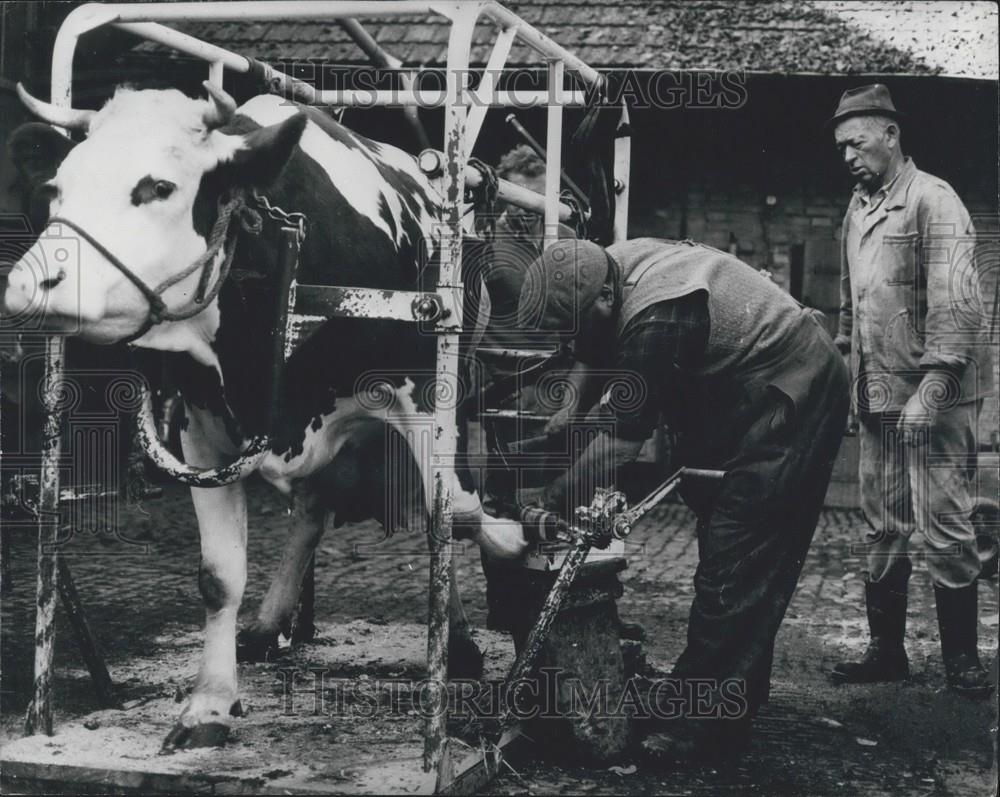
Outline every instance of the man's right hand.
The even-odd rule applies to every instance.
[[[834,343],[843,358],[845,365],[850,375],[851,363],[851,340],[849,336],[839,334],[834,338]],[[852,436],[858,432],[858,419],[852,407],[849,412],[846,426],[845,433]]]

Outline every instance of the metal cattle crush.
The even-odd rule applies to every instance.
[[[69,108],[72,102],[74,54],[81,36],[108,25],[208,62],[208,79],[221,87],[225,71],[257,74],[269,90],[306,104],[347,107],[364,105],[443,106],[445,115],[442,174],[443,197],[440,279],[434,292],[387,292],[348,287],[332,288],[307,287],[297,295],[293,281],[288,301],[290,331],[308,315],[341,315],[431,323],[437,335],[436,374],[440,391],[456,396],[459,363],[458,346],[462,315],[461,266],[465,188],[482,176],[468,163],[489,107],[528,103],[547,104],[545,198],[501,181],[499,198],[544,212],[546,246],[556,239],[558,223],[573,211],[560,200],[563,107],[584,105],[586,96],[604,88],[602,75],[498,3],[475,0],[444,1],[410,0],[264,0],[257,2],[211,2],[88,4],[71,12],[58,32],[52,59],[51,102]],[[160,23],[199,21],[327,21],[419,14],[441,16],[448,22],[447,72],[444,94],[405,88],[402,92],[322,90],[262,62],[194,38]],[[60,423],[57,396],[63,368],[64,342],[60,336],[46,339],[46,368],[43,391],[46,414],[39,502],[37,607],[34,694],[27,726],[35,732],[53,733],[52,675],[55,610],[58,574]],[[432,548],[427,655],[428,678],[437,699],[445,699],[452,514],[450,487],[438,468],[435,473],[431,529]],[[545,92],[502,91],[496,81],[516,40],[536,51],[549,77]],[[427,719],[423,759],[424,771],[438,770],[438,788],[447,788],[449,776],[440,771],[447,756],[446,712],[432,712]],[[433,463],[450,466],[456,455],[456,410],[453,403],[439,401],[435,409]],[[629,162],[628,138],[616,140],[615,175],[616,192],[615,239],[625,238],[628,208]],[[498,29],[479,87],[467,86],[474,29],[483,21]],[[221,470],[201,472],[175,461],[160,464],[190,484],[220,484]],[[240,462],[226,467],[239,474],[263,445],[259,440]],[[588,88],[587,92],[564,88],[567,69]],[[295,339],[285,340],[286,357]]]

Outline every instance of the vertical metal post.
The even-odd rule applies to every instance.
[[[35,649],[33,698],[28,710],[25,722],[25,735],[40,733],[53,734],[52,670],[55,635],[55,613],[58,596],[57,583],[57,545],[59,530],[59,466],[61,442],[61,413],[59,406],[63,368],[64,342],[62,337],[51,335],[46,340],[43,391],[44,422],[38,524]]]
[[[33,697],[25,721],[25,734],[30,735],[41,732],[51,736],[53,729],[52,675],[55,629],[55,610],[57,598],[57,544],[59,529],[59,503],[60,483],[59,466],[61,450],[61,412],[59,408],[59,398],[63,376],[64,340],[62,336],[50,335],[45,340],[45,370],[43,378],[43,406],[45,413],[43,432],[38,524],[35,650]],[[51,84],[51,98],[54,105],[71,107],[71,76],[72,58],[58,60],[54,55]]]
[[[622,241],[627,239],[628,212],[629,208],[631,137],[628,108],[623,100],[620,120],[617,128],[614,149],[614,184],[616,193],[613,235],[615,241]]]
[[[434,490],[430,537],[432,553],[430,572],[428,634],[428,675],[432,710],[428,712],[424,752],[424,769],[428,772],[439,766],[438,783],[447,778],[440,765],[447,760],[447,664],[451,567],[452,485],[457,445],[456,395],[458,397],[459,335],[456,331],[438,334],[436,367],[437,391],[433,440]],[[439,291],[454,291],[459,317],[449,322],[460,323],[462,312],[462,217],[466,161],[465,132],[470,51],[474,27],[482,7],[480,3],[455,3],[449,38],[446,83],[445,132],[445,200],[443,208]]]
[[[545,195],[544,232],[544,244],[546,248],[558,239],[559,201],[561,166],[564,63],[561,59],[551,59],[548,64],[548,102],[547,115]]]
[[[218,60],[210,62],[209,68],[208,79],[209,81],[220,88],[223,88],[223,82],[225,65],[223,61]]]

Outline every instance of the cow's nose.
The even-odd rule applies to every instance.
[[[67,274],[56,272],[51,276],[37,273],[31,262],[22,261],[14,266],[7,275],[5,288],[0,305],[5,316],[17,316],[34,313],[44,302],[48,292],[66,278]],[[43,281],[42,276],[48,277]]]
[[[30,301],[30,294],[24,290],[22,286],[8,280],[0,297],[0,315],[5,316],[16,316],[26,311]]]

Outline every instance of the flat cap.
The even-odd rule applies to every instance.
[[[578,316],[595,302],[609,275],[609,256],[602,247],[587,240],[558,240],[528,267],[520,295],[517,318],[519,329],[570,332],[576,332]]]

